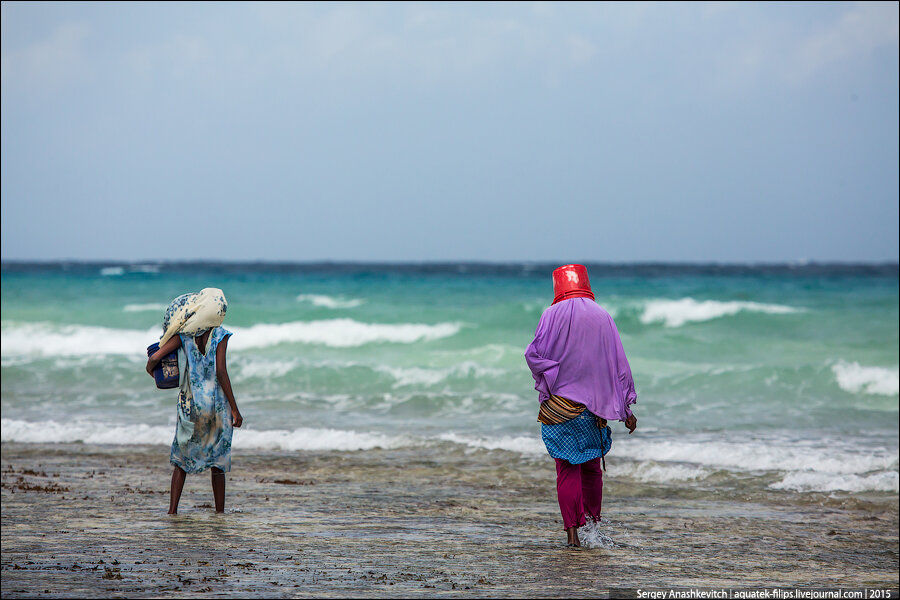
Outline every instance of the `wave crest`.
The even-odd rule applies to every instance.
[[[171,445],[175,431],[175,426],[120,425],[80,422],[59,423],[55,421],[31,422],[9,419],[0,419],[0,434],[5,442],[42,443],[82,443],[104,445]],[[238,449],[281,450],[325,450],[352,451],[379,448],[391,449],[415,444],[416,440],[407,436],[390,436],[378,433],[370,433],[322,428],[299,428],[292,430],[269,430],[259,431],[240,429],[234,433],[233,447]]]
[[[123,309],[124,312],[131,312],[154,311],[160,311],[164,312],[167,308],[167,305],[163,304],[155,303],[147,303],[145,304],[130,304],[126,305]]]
[[[422,341],[430,341],[455,335],[463,326],[458,323],[441,323],[433,325],[405,323],[401,324],[379,324],[365,323],[349,319],[333,319],[304,322],[297,322],[278,324],[260,324],[249,327],[229,328],[237,334],[234,341],[235,348],[256,348],[272,346],[284,343],[297,343],[318,344],[333,347],[353,347],[382,342],[411,344]]]
[[[409,386],[422,386],[429,387],[443,382],[451,378],[478,378],[504,375],[507,372],[501,369],[485,367],[474,361],[467,361],[450,367],[442,368],[400,367],[382,366],[376,367],[376,371],[387,373],[395,380],[393,388],[397,388]]]
[[[546,453],[545,446],[539,437],[529,436],[502,436],[494,438],[472,437],[451,433],[438,435],[439,440],[450,442],[478,449],[497,450],[504,450],[525,455],[540,455]]]
[[[117,329],[95,326],[68,325],[60,326],[48,323],[23,323],[12,325],[4,323],[2,329],[2,357],[47,357],[93,355],[127,355],[146,356],[145,348],[159,339],[160,330],[157,326],[145,331]]]
[[[158,274],[160,271],[160,265],[152,264],[144,264],[140,265],[132,265],[127,267],[119,266],[113,266],[101,268],[99,272],[101,276],[108,277],[121,276],[127,273],[139,273]]]
[[[332,309],[341,309],[354,308],[363,304],[366,301],[362,299],[348,299],[340,297],[334,297],[326,295],[308,294],[302,294],[297,296],[296,300],[300,302],[307,302],[317,307]]]
[[[866,475],[855,475],[851,474],[838,476],[828,473],[806,472],[791,472],[780,481],[768,486],[773,489],[813,492],[828,492],[839,491],[862,492],[868,491],[895,492],[900,491],[900,474],[896,471],[883,471]]]
[[[770,484],[769,488],[799,491],[892,491],[896,489],[898,461],[898,451],[889,447],[864,449],[852,443],[835,442],[827,445],[809,442],[795,442],[785,439],[749,439],[742,441],[727,441],[720,439],[695,439],[682,441],[643,441],[621,440],[619,448],[622,455],[641,463],[634,468],[633,476],[644,481],[668,482],[683,479],[701,479],[720,469],[736,472],[762,471],[781,472],[782,479],[778,482]]]
[[[897,396],[900,392],[900,368],[870,367],[863,366],[856,362],[848,363],[842,361],[832,366],[832,370],[841,389],[854,394],[862,393],[872,395]]]
[[[354,347],[374,343],[397,343],[408,344],[434,340],[455,335],[463,325],[458,323],[441,323],[433,325],[408,323],[394,324],[379,324],[365,323],[349,319],[333,319],[316,321],[275,324],[260,324],[247,327],[228,327],[236,336],[230,347],[238,350],[273,346],[285,343],[301,343],[340,347]],[[40,321],[40,323],[4,323],[2,327],[2,354],[3,358],[90,355],[122,355],[145,356],[145,348],[159,339],[159,327],[153,327],[144,331],[80,325],[57,325]]]
[[[651,300],[646,302],[640,321],[645,324],[657,322],[663,322],[666,327],[678,327],[690,322],[702,322],[736,314],[743,311],[771,314],[787,314],[799,312],[803,310],[790,306],[744,301],[730,301],[726,302],[710,300],[698,301],[689,297],[676,300]]]
[[[627,446],[627,457],[638,460],[695,464],[705,467],[744,470],[774,471],[796,469],[839,474],[855,474],[887,469],[897,469],[898,455],[896,451],[862,452],[854,446],[832,445],[828,447],[772,440],[727,441],[723,440],[658,441],[643,441],[639,443],[628,441],[619,442]]]

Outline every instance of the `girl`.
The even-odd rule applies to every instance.
[[[150,375],[162,358],[177,350],[179,357],[180,381],[176,433],[171,447],[170,460],[174,467],[172,478],[169,514],[177,514],[178,505],[187,473],[199,473],[210,467],[216,512],[224,512],[225,484],[225,473],[231,470],[230,458],[233,427],[242,426],[242,417],[237,407],[226,366],[227,343],[231,333],[220,326],[224,318],[227,305],[222,290],[207,288],[198,293],[183,295],[175,299],[166,311],[160,348],[148,358],[146,369]]]
[[[538,419],[541,424],[542,437],[549,454],[556,460],[558,500],[569,547],[580,547],[577,529],[586,524],[586,516],[598,522],[601,515],[603,458],[613,444],[607,420],[617,419],[624,422],[630,433],[635,431],[637,420],[630,408],[637,398],[632,374],[615,324],[611,316],[597,304],[584,265],[565,265],[553,271],[554,297],[553,304],[542,313],[533,341],[526,350],[525,357],[533,376],[540,403]]]

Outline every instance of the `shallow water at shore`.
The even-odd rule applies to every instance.
[[[581,531],[587,546],[579,550],[567,549],[556,502],[553,465],[551,460],[524,460],[514,452],[481,450],[461,451],[441,447],[350,452],[260,452],[236,454],[228,483],[226,514],[214,514],[208,476],[189,476],[178,516],[166,516],[170,471],[166,452],[158,446],[2,444],[2,592],[4,597],[130,596],[139,597],[195,595],[267,597],[320,596],[450,596],[529,597],[604,596],[610,588],[642,586],[705,586],[898,587],[898,500],[894,494],[854,495],[727,490],[720,493],[641,482],[621,475],[621,462],[611,461],[604,490],[604,520],[595,532]]]

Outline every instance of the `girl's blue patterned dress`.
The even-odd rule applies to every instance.
[[[205,354],[200,352],[194,337],[181,334],[182,347],[186,355],[191,392],[180,391],[178,404],[176,434],[171,448],[170,463],[189,473],[198,473],[214,466],[226,472],[230,471],[231,463],[230,456],[233,430],[231,408],[216,377],[216,350],[220,341],[232,334],[221,327],[215,327],[210,333]]]

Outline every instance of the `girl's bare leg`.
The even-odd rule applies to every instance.
[[[177,514],[177,510],[186,477],[186,472],[175,465],[173,472],[170,490],[170,505],[168,514]]]
[[[224,512],[225,498],[225,475],[223,471],[215,467],[211,467],[211,480],[214,498],[216,512],[220,513]]]

